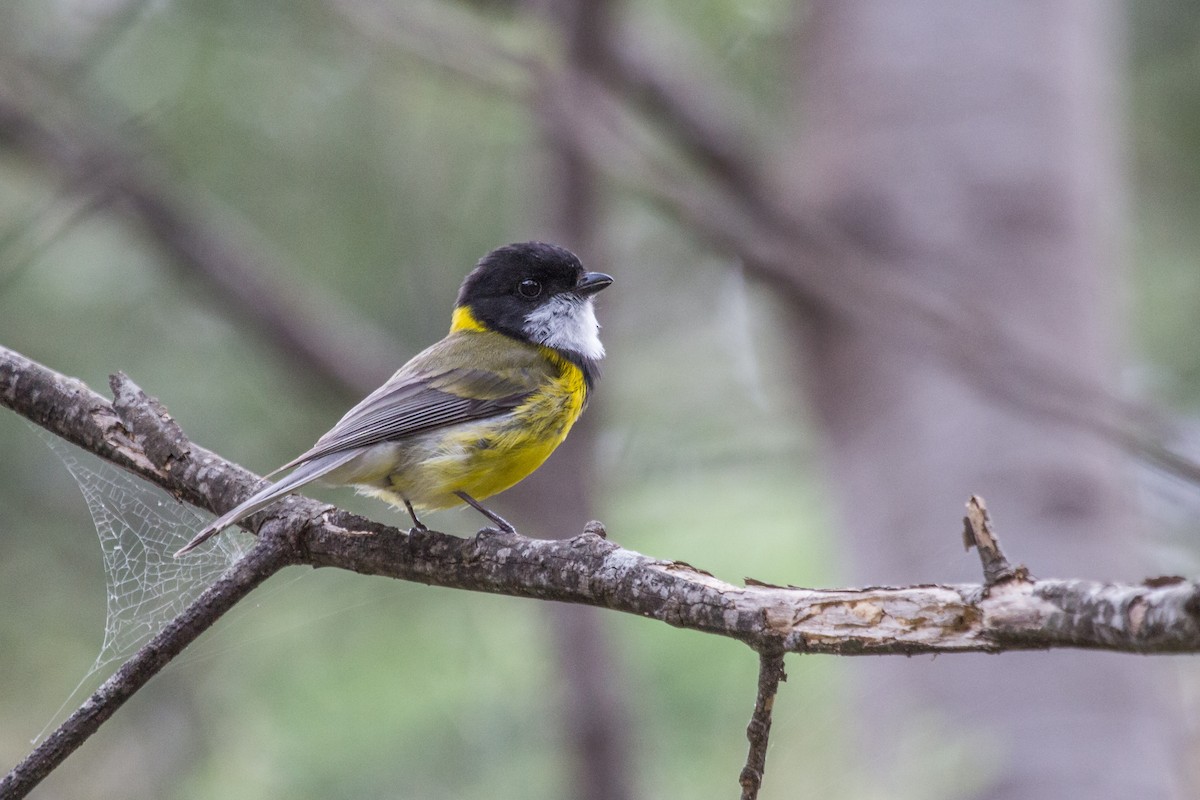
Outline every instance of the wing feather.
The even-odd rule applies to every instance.
[[[501,415],[519,406],[549,377],[549,365],[531,346],[512,347],[511,340],[493,343],[487,340],[501,334],[454,334],[415,357],[382,386],[354,407],[309,450],[276,471],[276,473],[333,453],[361,449],[439,428]],[[467,337],[486,337],[466,347]]]

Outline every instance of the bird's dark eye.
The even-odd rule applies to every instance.
[[[520,295],[526,298],[536,298],[542,293],[542,286],[540,282],[532,279],[525,279],[518,286],[518,291]]]

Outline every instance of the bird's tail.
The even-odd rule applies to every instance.
[[[208,525],[197,534],[183,547],[175,553],[175,557],[179,557],[195,548],[220,531],[233,524],[273,503],[285,495],[323,476],[359,455],[359,451],[352,450],[346,452],[334,453],[299,465],[291,474],[257,491],[243,502]]]

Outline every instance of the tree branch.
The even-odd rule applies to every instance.
[[[566,540],[533,540],[517,534],[486,532],[467,540],[430,530],[408,533],[299,497],[290,497],[250,519],[250,526],[267,532],[250,554],[146,646],[1,784],[0,797],[20,797],[59,763],[159,669],[263,579],[287,564],[327,566],[446,587],[590,605],[656,619],[671,625],[736,639],[761,652],[854,655],[978,652],[1074,647],[1145,653],[1200,652],[1200,585],[1180,578],[1159,578],[1140,585],[1105,584],[1084,580],[1036,580],[1020,573],[989,585],[931,585],[820,590],[773,586],[753,581],[737,587],[684,563],[651,558],[609,542],[600,523],[590,523],[582,534]],[[0,347],[0,403],[62,437],[212,512],[225,511],[255,488],[256,476],[189,441],[164,408],[122,375],[113,377],[114,404],[81,383]]]

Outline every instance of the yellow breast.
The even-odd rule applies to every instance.
[[[362,490],[398,504],[405,498],[420,512],[460,506],[463,501],[453,493],[461,490],[479,501],[506,490],[535,471],[564,440],[586,404],[588,387],[583,370],[551,348],[537,347],[538,356],[546,361],[538,371],[538,382],[525,402],[502,416],[450,426],[413,437],[378,458],[389,466],[368,479],[355,481]],[[455,312],[452,332],[499,336],[480,325],[464,308]]]
[[[487,426],[487,430],[471,430],[472,426],[455,434],[453,450],[461,449],[461,455],[448,458],[441,469],[444,486],[455,485],[444,490],[442,500],[436,507],[458,505],[461,501],[451,493],[461,490],[479,500],[508,489],[536,470],[563,441],[582,412],[586,399],[586,385],[582,371],[575,365],[550,350],[543,348],[545,356],[556,363],[560,374],[517,408],[500,424]]]

